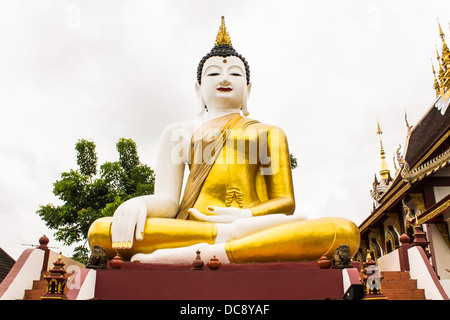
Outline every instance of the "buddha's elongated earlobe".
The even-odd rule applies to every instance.
[[[249,83],[247,87],[247,89],[243,100],[242,111],[242,112],[244,116],[248,116],[249,114],[247,107],[247,103],[248,99],[251,89],[251,83]]]
[[[247,109],[247,104],[245,101],[244,103],[241,110],[242,110],[242,114],[245,116],[248,116],[249,114],[248,110]]]
[[[198,116],[202,116],[205,114],[206,110],[206,105],[202,96],[199,83],[197,82],[195,85],[196,92],[198,103],[199,108],[198,111]]]

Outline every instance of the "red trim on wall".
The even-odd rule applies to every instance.
[[[20,256],[8,274],[1,283],[0,286],[0,297],[2,297],[16,277],[31,254],[35,249],[26,249]]]
[[[76,287],[69,289],[66,295],[69,300],[76,300],[81,289],[90,270],[91,271],[95,272],[95,270],[89,269],[81,269],[77,272],[80,274],[75,274],[75,275],[72,280],[72,284],[73,282]],[[79,280],[80,282],[78,286],[76,283],[76,277],[79,276]]]
[[[424,251],[422,247],[418,246],[417,246],[413,248],[417,248],[424,262],[429,273],[430,274],[435,285],[444,300],[449,300],[448,296],[444,290],[439,280],[430,263],[425,252]]]

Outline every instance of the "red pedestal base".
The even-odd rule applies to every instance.
[[[132,263],[126,262],[121,269],[115,269],[97,270],[95,298],[99,299],[130,300],[305,300],[328,299],[342,299],[344,294],[343,287],[342,270],[334,269],[319,269],[316,262],[296,263],[259,263],[235,265],[224,265],[218,270],[210,270],[205,266],[203,270],[190,270],[192,265],[153,265]]]

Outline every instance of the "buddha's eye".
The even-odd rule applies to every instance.
[[[212,73],[207,74],[207,76],[216,76],[220,75],[220,74],[216,72],[212,72]]]
[[[242,74],[238,73],[231,73],[232,76],[235,76],[242,77]]]

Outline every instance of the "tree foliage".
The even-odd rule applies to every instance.
[[[95,143],[91,141],[83,140],[78,141],[75,147],[77,154],[77,163],[79,167],[80,173],[91,178],[93,176],[97,173],[97,159],[98,161],[97,155],[95,152]]]
[[[297,158],[294,157],[293,154],[290,154],[290,157],[291,169],[293,169],[297,168],[298,164],[297,162]]]
[[[152,169],[139,161],[136,143],[131,139],[120,138],[116,145],[119,156],[119,161],[113,162],[106,162],[100,166],[99,172],[97,166],[98,158],[95,150],[96,146],[94,142],[82,139],[76,143],[77,161],[78,169],[61,173],[61,179],[55,182],[53,192],[61,201],[61,205],[48,204],[41,205],[37,213],[49,228],[56,230],[55,239],[67,245],[83,243],[75,249],[74,258],[82,262],[86,262],[88,250],[86,246],[87,235],[90,225],[97,219],[101,217],[112,216],[119,205],[130,198],[143,195],[153,194],[155,177]]]

